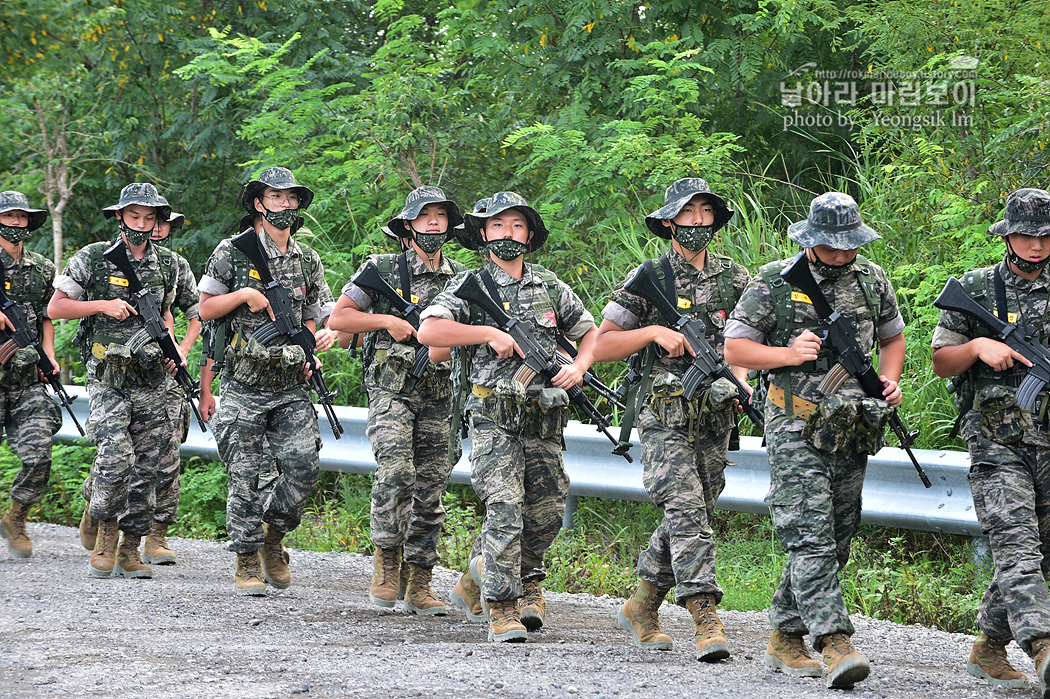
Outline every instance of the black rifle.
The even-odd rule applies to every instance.
[[[122,238],[106,250],[102,255],[122,273],[128,281],[128,287],[137,313],[144,322],[144,327],[137,332],[125,343],[131,352],[135,353],[150,342],[157,342],[165,358],[171,360],[177,367],[175,378],[192,410],[201,431],[207,432],[206,425],[201,416],[195,402],[197,396],[196,383],[182,364],[183,360],[165,323],[159,299],[156,294],[143,287],[127,255],[127,248]]]
[[[968,295],[960,282],[954,278],[949,278],[944,288],[933,303],[938,309],[957,312],[972,318],[993,332],[998,340],[1029,360],[1032,364],[1017,390],[1017,405],[1023,409],[1030,411],[1034,409],[1037,397],[1050,380],[1050,351],[1041,345],[1025,340],[1024,329],[1016,324],[1006,322],[990,312]]]
[[[830,349],[836,362],[818,387],[822,394],[834,394],[849,376],[853,376],[867,395],[872,398],[883,399],[884,385],[856,339],[857,327],[855,321],[832,308],[811,273],[805,251],[801,251],[781,272],[780,276],[801,291],[809,298],[820,321],[814,332]],[[893,409],[890,416],[889,425],[898,438],[902,449],[906,452],[925,487],[930,488],[932,484],[910,448],[919,434],[919,430],[908,431],[897,411]]]
[[[418,330],[420,322],[420,311],[418,303],[411,303],[403,297],[383,279],[373,261],[368,261],[352,280],[354,284],[363,289],[370,290],[386,298],[390,305],[397,310],[414,329]],[[405,389],[411,393],[417,381],[425,374],[429,363],[429,351],[427,346],[421,344],[416,351],[413,365],[409,372],[409,378],[406,382]],[[411,291],[407,289],[403,293],[411,295]]]
[[[468,272],[460,283],[451,292],[458,298],[477,305],[495,321],[501,329],[512,337],[524,354],[525,360],[514,379],[527,386],[537,373],[548,381],[560,371],[566,360],[557,359],[560,352],[548,353],[536,338],[531,323],[510,316],[504,311],[502,305],[490,297],[473,272]],[[619,444],[607,429],[611,424],[606,416],[602,415],[577,385],[566,390],[570,401],[580,409],[614,445]],[[630,464],[634,460],[624,452],[623,456]]]
[[[729,366],[705,339],[706,324],[700,318],[691,319],[678,313],[676,305],[659,286],[653,274],[644,266],[632,279],[625,284],[624,289],[649,301],[670,324],[673,329],[685,336],[695,355],[690,366],[682,378],[685,399],[691,399],[702,382],[708,377],[725,378],[733,383],[737,391],[737,398],[746,415],[760,431],[764,431],[764,420],[762,414],[750,403],[750,394],[745,386],[732,372]]]
[[[37,367],[52,388],[61,405],[65,408],[82,436],[86,436],[84,430],[71,409],[72,402],[77,398],[69,395],[44,350],[39,339],[35,339],[29,328],[27,314],[24,308],[10,299],[5,293],[6,281],[4,266],[0,263],[0,310],[14,327],[14,331],[0,331],[0,365],[5,365],[19,348],[32,348],[38,355]]]
[[[263,293],[269,303],[275,319],[256,329],[250,337],[267,346],[284,336],[304,350],[308,364],[312,372],[309,382],[324,410],[336,439],[342,438],[343,428],[335,413],[332,401],[336,394],[327,387],[314,353],[316,341],[313,333],[303,324],[296,320],[292,307],[292,292],[274,280],[268,266],[267,258],[259,237],[253,227],[232,238],[232,245],[247,257],[258,273],[260,280],[264,286]]]

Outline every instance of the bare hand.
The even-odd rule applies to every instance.
[[[409,322],[403,319],[393,316],[388,316],[385,330],[393,337],[396,342],[402,342],[416,335],[416,331]]]
[[[4,313],[0,312],[0,329],[6,329],[14,333],[15,329],[12,323]]]
[[[302,368],[302,372],[307,381],[312,377],[313,372],[313,368],[310,361],[308,361],[303,364]],[[317,370],[320,370],[322,366],[321,362],[313,355],[313,362],[315,363]]]
[[[259,312],[266,311],[272,321],[275,317],[269,301],[261,291],[250,287],[246,287],[240,290],[244,297],[244,302],[252,312]]]
[[[559,371],[550,381],[553,386],[567,390],[574,386],[578,386],[582,384],[585,371],[573,364],[569,364],[562,367]]]
[[[338,338],[338,334],[336,331],[323,328],[316,331],[314,335],[315,339],[315,352],[323,352],[329,350],[334,346]]]
[[[666,351],[668,357],[679,357],[687,355],[695,355],[685,336],[678,332],[669,328],[662,326],[653,326],[655,335],[654,341]]]
[[[121,298],[102,302],[102,308],[101,312],[108,316],[118,320],[123,320],[133,315],[137,315],[135,308],[126,301]]]
[[[821,339],[810,330],[805,330],[798,336],[794,340],[789,349],[791,358],[787,365],[790,366],[797,366],[802,364],[807,361],[812,361],[817,359],[821,344]]]
[[[1022,355],[1012,349],[1006,344],[990,338],[978,338],[973,341],[977,350],[978,359],[985,363],[998,373],[1014,367],[1014,360],[1019,361],[1026,366],[1031,367],[1032,363]]]
[[[898,383],[889,379],[883,375],[879,377],[883,384],[884,388],[883,395],[885,401],[895,408],[899,408],[902,403],[902,391]]]
[[[210,392],[205,394],[202,390],[199,403],[199,410],[202,417],[205,422],[209,422],[210,418],[215,412],[216,402],[214,397]]]
[[[512,357],[516,354],[523,357],[524,355],[511,336],[503,331],[493,328],[494,334],[493,338],[489,340],[487,344],[496,352],[498,358],[503,359],[507,359]]]

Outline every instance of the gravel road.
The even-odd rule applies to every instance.
[[[685,609],[664,605],[663,628],[675,638],[675,651],[660,652],[636,650],[616,623],[615,612],[622,600],[578,594],[548,593],[547,625],[521,645],[488,644],[484,625],[470,622],[458,609],[446,617],[420,618],[370,606],[366,592],[371,570],[371,559],[355,554],[291,551],[293,586],[260,599],[233,596],[233,556],[218,542],[172,539],[179,565],[156,567],[153,580],[93,579],[87,576],[88,551],[81,549],[76,529],[44,524],[28,525],[36,553],[28,560],[15,559],[0,548],[0,696],[15,699],[47,697],[399,697],[647,697],[686,696],[797,699],[843,695],[824,688],[823,680],[789,678],[761,664],[769,628],[763,612],[722,612],[733,657],[719,664],[699,664],[693,659],[691,621]],[[855,645],[871,659],[873,675],[848,694],[859,697],[1033,697],[1038,689],[999,691],[966,674],[964,664],[973,637],[916,626],[903,626],[857,616]],[[455,584],[456,572],[435,570],[435,586],[443,596]],[[1010,657],[1017,668],[1034,678],[1032,662],[1012,644]]]

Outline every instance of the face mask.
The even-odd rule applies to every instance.
[[[1008,261],[1014,265],[1020,271],[1027,274],[1041,271],[1050,261],[1050,255],[1038,261],[1032,261],[1024,259],[1018,256],[1007,239],[1008,253]]]
[[[290,229],[295,223],[298,216],[298,209],[288,209],[273,211],[266,209],[264,205],[265,213],[265,219],[278,230],[283,230]]]
[[[673,230],[672,237],[684,248],[691,251],[700,251],[706,248],[714,236],[714,230],[713,226],[682,226],[676,225]]]
[[[413,230],[416,244],[427,254],[433,254],[437,252],[446,241],[448,237],[447,233],[420,233]]]
[[[527,244],[510,239],[501,239],[503,240],[490,241],[486,243],[487,250],[493,254],[498,258],[505,261],[510,261],[526,253],[528,249]]]
[[[855,263],[856,258],[845,264],[837,266],[828,264],[820,260],[814,252],[813,267],[823,276],[834,279],[842,277],[852,269]]]
[[[25,239],[31,231],[26,227],[0,226],[0,237],[2,237],[9,242],[16,244]]]
[[[128,243],[134,245],[140,245],[149,240],[152,234],[152,230],[139,231],[129,228],[121,219],[119,226],[121,231],[126,238]]]

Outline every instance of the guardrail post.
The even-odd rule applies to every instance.
[[[574,495],[570,495],[567,497],[562,527],[565,529],[572,529],[574,525],[574,518],[578,508],[579,498]]]

